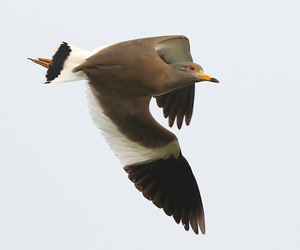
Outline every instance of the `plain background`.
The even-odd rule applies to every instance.
[[[263,0],[245,1],[232,0],[186,1],[155,0],[149,1],[57,1],[18,0],[12,1],[2,1],[0,11],[1,34],[0,115],[0,249],[10,250],[111,249],[231,249],[252,249],[260,250],[299,249],[300,221],[300,169],[299,143],[300,135],[300,94],[299,71],[300,64],[299,1],[294,0],[280,1]],[[205,236],[187,232],[142,196],[128,179],[126,173],[91,120],[86,103],[84,81],[46,85],[41,84],[46,69],[27,61],[27,57],[51,57],[61,41],[89,50],[108,44],[131,39],[172,34],[185,35],[190,39],[193,60],[202,65],[206,73],[220,80],[220,84],[202,83],[197,85],[193,118],[190,126],[172,130],[178,137],[183,153],[192,167],[200,188],[204,204],[207,232]],[[163,118],[162,111],[153,103],[150,108],[157,120],[166,127],[168,121]]]

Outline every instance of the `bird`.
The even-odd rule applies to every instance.
[[[123,165],[128,177],[139,191],[149,200],[168,215],[173,217],[177,224],[181,222],[187,232],[191,226],[195,234],[199,234],[199,229],[205,235],[205,223],[203,206],[198,185],[191,168],[188,162],[182,154],[177,137],[154,119],[149,110],[149,104],[152,98],[156,98],[157,106],[163,109],[164,118],[168,118],[169,127],[172,127],[176,118],[177,128],[181,128],[184,118],[186,125],[190,124],[193,110],[195,86],[196,82],[208,81],[218,83],[217,79],[205,74],[202,67],[193,61],[190,51],[190,44],[188,38],[182,35],[168,35],[170,36],[149,37],[121,42],[101,47],[91,51],[84,50],[71,45],[66,42],[62,42],[51,59],[40,58],[36,59],[27,58],[36,63],[47,68],[46,78],[44,84],[82,80],[86,80],[88,105],[91,116],[96,126],[102,130],[102,134],[110,147]]]

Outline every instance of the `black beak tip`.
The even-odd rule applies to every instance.
[[[210,81],[212,82],[219,83],[219,82],[216,78],[212,78]]]

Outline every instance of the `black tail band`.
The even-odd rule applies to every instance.
[[[63,68],[63,66],[66,60],[72,51],[69,45],[65,42],[63,42],[60,46],[57,51],[54,55],[52,59],[52,63],[49,66],[46,76],[46,82],[44,83],[49,83],[55,79],[57,77],[58,77],[61,72]]]

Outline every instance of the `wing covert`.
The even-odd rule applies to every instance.
[[[185,121],[186,125],[189,125],[192,116],[194,100],[195,84],[193,84],[188,86],[175,90],[160,96],[156,96],[157,105],[163,109],[164,116],[165,118],[169,117],[169,126],[172,127],[174,123],[175,119],[177,119],[177,126],[179,130],[182,125],[185,116]],[[190,47],[188,38],[179,37],[179,38],[170,39],[159,43],[155,46],[157,52],[160,57],[165,63],[169,64],[181,62],[193,62],[192,57],[190,53]]]

